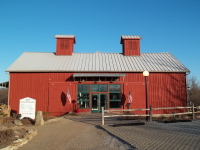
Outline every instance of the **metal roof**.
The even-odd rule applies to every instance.
[[[120,40],[120,44],[124,43],[123,42],[123,39],[142,39],[142,37],[138,35],[122,35]]]
[[[126,39],[128,38],[133,39],[141,39],[142,37],[138,35],[122,35],[121,38],[125,38]]]
[[[99,52],[91,53],[74,53],[70,56],[58,56],[53,53],[28,52],[27,52],[24,52],[5,72],[142,72],[146,70],[150,72],[189,72],[189,70],[178,60],[170,53],[143,53],[139,56],[125,56],[120,53],[103,53]]]
[[[75,38],[75,35],[55,35],[55,38]]]
[[[99,73],[86,74],[77,73],[73,74],[73,77],[115,77],[126,76],[124,73],[120,74],[97,74]]]

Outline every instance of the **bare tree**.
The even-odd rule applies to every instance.
[[[1,88],[0,86],[0,103],[7,104],[8,100],[8,89],[6,88]]]
[[[197,81],[196,77],[192,76],[191,78],[190,76],[187,80],[187,86],[188,94],[187,92],[188,96],[188,102],[190,103],[194,103],[195,106],[200,106],[200,82]]]

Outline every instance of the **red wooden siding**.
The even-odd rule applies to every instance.
[[[171,107],[182,106],[186,106],[186,75],[183,73],[161,73],[151,74],[150,72],[149,81],[149,96],[150,104],[153,105],[154,108],[163,107]],[[168,113],[174,111],[174,112],[178,110],[161,110],[159,111],[155,111],[154,114],[155,112],[160,113]]]
[[[18,112],[19,110],[19,100],[26,97],[30,97],[36,99],[36,109],[45,112],[49,111],[54,115],[60,115],[70,111],[74,111],[74,104],[70,104],[66,98],[66,90],[69,88],[72,100],[76,100],[76,96],[77,92],[76,86],[77,82],[74,82],[73,77],[72,78],[73,73],[10,73],[10,105],[12,110]],[[186,106],[186,73],[150,73],[148,78],[149,96],[149,105],[151,105],[155,108],[162,107]],[[127,109],[126,108],[128,92],[131,91],[133,98],[133,102],[129,108],[146,108],[144,78],[141,73],[124,73],[127,74],[123,83],[123,77],[120,78],[120,82],[115,82],[118,84],[124,84],[122,92],[123,104],[123,108]],[[154,111],[154,113],[171,113],[171,110],[164,110],[162,111]],[[86,84],[91,84],[95,82],[83,82]],[[89,109],[83,111],[90,111]],[[140,111],[136,113],[141,113]]]
[[[186,106],[186,74],[184,73],[150,73],[149,77],[148,78],[148,91],[149,105],[152,105],[154,108],[167,107]],[[144,78],[141,73],[126,73],[126,77],[125,81],[128,82],[124,84],[127,84],[129,83],[128,89],[134,89],[130,91],[134,94],[135,88],[135,84],[138,82],[142,82],[144,86],[145,85]],[[152,112],[155,113],[170,113],[173,111],[179,111],[177,110],[159,110]],[[141,101],[140,105],[141,107],[136,107],[139,108],[146,107],[146,102],[145,105]],[[133,99],[133,104],[130,105],[134,108],[136,108],[133,106],[138,104],[138,102],[134,102],[134,96]],[[142,91],[142,86],[138,85],[138,89],[141,93]],[[145,87],[143,87],[143,93],[140,94],[146,95],[145,94]],[[128,92],[126,89],[123,91]],[[138,101],[140,101],[140,98],[138,98]],[[130,82],[135,82],[131,84]],[[124,85],[125,89],[127,87]],[[128,100],[124,103],[126,104]],[[145,99],[143,101],[147,101]],[[127,95],[127,93],[124,94]],[[145,98],[146,98],[147,97],[142,97]]]
[[[72,112],[76,110],[76,102],[75,104],[76,98],[76,87],[75,83],[58,83],[50,82],[49,85],[49,109],[48,109],[50,113],[57,116],[65,114],[67,112],[72,111]],[[69,89],[71,98],[71,104],[68,98],[66,94],[68,89]]]
[[[46,112],[50,110],[48,110],[49,88],[49,82],[62,82],[66,83],[66,81],[71,81],[73,80],[72,75],[72,73],[10,73],[10,80],[11,84],[10,89],[10,103],[9,101],[12,110],[18,112],[19,110],[19,100],[26,97],[30,97],[36,99],[36,109],[37,111],[42,110],[40,111]],[[75,98],[74,96],[73,99]]]
[[[146,108],[145,93],[145,87],[143,82],[138,82],[132,83],[128,82],[124,84],[123,99],[125,103],[124,104],[124,108],[127,109],[129,108],[127,107],[126,106],[128,102],[128,98],[129,92],[131,92],[132,98],[132,102],[130,106],[129,107],[130,109],[145,108]],[[133,113],[141,114],[145,112],[143,110],[143,112],[141,111],[136,111]]]

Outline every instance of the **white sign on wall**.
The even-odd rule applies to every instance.
[[[35,119],[36,102],[36,100],[28,97],[27,97],[26,98],[20,99],[19,114],[21,114],[21,118],[28,117],[34,119]]]

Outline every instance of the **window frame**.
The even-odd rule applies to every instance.
[[[90,84],[91,86],[91,90],[89,91],[94,93],[95,92],[99,93],[100,92],[109,92],[109,86],[108,85],[110,84]],[[100,86],[102,85],[106,85],[107,87],[107,91],[100,91]],[[92,85],[94,85],[98,86],[98,91],[92,91]]]
[[[109,87],[109,108],[112,109],[118,109],[122,107],[122,94],[121,92],[122,88],[121,90],[122,86],[121,84],[110,84]],[[111,85],[120,85],[120,90],[118,91],[111,91],[110,88]],[[110,98],[111,94],[112,93],[119,93],[120,95],[120,99],[114,99],[114,100]],[[111,102],[119,102],[120,101],[121,102],[119,107],[115,107],[111,108]]]
[[[88,84],[77,84],[77,104],[78,104],[82,101],[83,102],[88,102],[88,107],[86,108],[79,108],[79,105],[78,108],[79,109],[90,109],[90,96],[89,98],[90,94],[90,85]],[[88,94],[88,98],[84,100],[83,98],[83,100],[79,100],[79,98],[78,94],[81,94],[79,93],[84,94]],[[80,85],[87,85],[88,87],[87,86],[87,91],[79,91],[79,87],[78,86]]]

